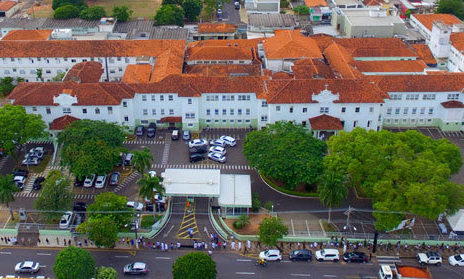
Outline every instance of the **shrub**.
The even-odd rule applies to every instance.
[[[264,208],[268,210],[269,211],[273,210],[274,203],[271,201],[267,201],[264,206]]]
[[[261,207],[262,206],[261,201],[259,197],[259,194],[255,192],[254,194],[253,192],[252,203],[252,211],[254,212],[258,212]]]
[[[56,19],[66,19],[79,17],[80,11],[78,7],[71,5],[67,5],[59,7],[55,10],[54,15],[53,17]]]

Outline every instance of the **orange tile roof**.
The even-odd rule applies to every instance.
[[[333,41],[334,37],[333,36],[321,33],[319,34],[310,35],[309,37],[315,40],[317,44],[322,52],[330,45],[332,44],[334,40]]]
[[[445,108],[449,109],[450,108],[464,108],[464,104],[463,103],[459,101],[452,100],[450,101],[442,102],[441,105]]]
[[[126,57],[149,56],[157,56],[161,54],[172,47],[185,48],[185,40],[91,40],[87,41],[73,40],[26,41],[6,41],[0,40],[0,57]]]
[[[3,11],[8,11],[18,4],[17,2],[13,1],[5,1],[0,3],[0,10]]]
[[[4,41],[11,40],[9,41],[16,40],[14,41],[22,40],[31,41],[48,40],[53,30],[11,30],[2,39]]]
[[[153,69],[152,65],[146,64],[136,64],[134,65],[127,65],[126,69],[122,78],[122,82],[127,83],[138,83],[149,82],[151,78],[151,74]]]
[[[341,39],[337,38],[333,40],[344,47],[350,52],[353,57],[417,57],[417,53],[399,38],[359,38]]]
[[[178,117],[164,117],[160,119],[160,122],[167,123],[181,123],[182,121],[182,117],[180,116]]]
[[[302,59],[294,62],[294,66],[292,68],[295,79],[305,79],[320,78],[331,79],[335,78],[333,73],[329,66],[325,64],[322,60],[316,59]]]
[[[253,50],[246,47],[236,46],[233,45],[229,46],[205,46],[192,48],[187,51],[186,61],[219,60],[252,60],[254,56],[253,55]]]
[[[157,57],[156,58],[154,68],[151,77],[150,81],[155,82],[153,81],[158,81],[169,75],[174,74],[181,74],[184,62],[185,48],[184,44],[183,46],[172,47]]]
[[[218,23],[201,23],[199,24],[198,25],[198,32],[201,33],[234,33],[236,29],[236,26],[232,24],[222,23],[216,24]]]
[[[364,0],[362,1],[365,6],[380,6],[384,4],[384,1],[382,0]]]
[[[427,66],[422,60],[394,60],[390,61],[354,61],[350,63],[354,68],[363,73],[374,72],[401,72],[405,73],[414,72],[423,72]]]
[[[330,67],[334,74],[336,78],[352,78],[350,79],[358,78],[362,78],[363,75],[357,70],[353,68],[350,64],[354,61],[352,57],[348,51],[342,46],[334,42],[329,46],[325,49],[324,54],[328,62]]]
[[[452,33],[450,39],[452,46],[455,47],[458,51],[463,52],[464,52],[464,32],[460,32],[458,33]]]
[[[312,130],[343,130],[343,125],[340,119],[326,114],[324,114],[311,118],[309,118],[309,122]]]
[[[185,70],[184,70],[186,74],[191,74],[203,76],[229,76],[233,75],[252,76],[261,76],[261,64],[242,65],[232,64],[210,64],[206,65],[202,64],[203,65],[189,65],[185,66]]]
[[[397,75],[375,76],[366,77],[376,83],[379,88],[387,92],[450,92],[454,91],[459,92],[463,90],[464,86],[464,73],[447,73],[449,74],[433,75]]]
[[[308,37],[303,36],[299,30],[275,30],[275,36],[264,40],[264,47],[267,59],[281,59],[314,58],[322,58],[322,54],[315,40]]]
[[[437,63],[428,45],[424,44],[411,44],[411,46],[416,52],[419,58],[423,60],[427,65],[436,65]]]
[[[100,81],[101,76],[104,71],[102,66],[99,62],[93,61],[86,61],[88,62],[83,62],[75,64],[67,73],[63,80],[64,81],[73,81],[79,83],[96,83]]]
[[[440,21],[446,25],[452,26],[454,24],[458,23],[462,23],[462,21],[455,16],[451,14],[412,14],[411,16],[415,18],[430,31],[432,30],[433,24],[436,21]]]
[[[275,80],[278,79],[293,79],[294,77],[292,73],[284,72],[278,71],[280,72],[276,72],[272,73],[271,78],[271,79]]]
[[[334,94],[339,94],[339,100],[335,101],[335,103],[383,103],[385,98],[388,98],[388,95],[373,84],[366,80],[344,79],[309,79],[307,80],[271,80],[265,81],[268,93],[267,98],[267,102],[276,104],[281,103],[315,103],[312,98],[313,93],[317,95],[326,88]]]
[[[80,119],[69,115],[65,115],[61,117],[55,118],[49,126],[49,130],[62,130],[66,129],[69,125],[75,121],[80,120]]]
[[[306,6],[309,7],[318,7],[322,6],[326,7],[327,5],[327,4],[326,0],[306,0],[304,1]]]

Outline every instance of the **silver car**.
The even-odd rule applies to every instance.
[[[25,261],[23,262],[17,263],[15,267],[15,272],[18,273],[36,273],[39,271],[40,267],[38,262],[29,261]]]

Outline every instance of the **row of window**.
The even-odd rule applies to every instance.
[[[60,63],[61,59],[66,62],[69,60],[73,63],[76,63],[78,59],[73,58],[34,58],[22,58],[9,58],[9,59],[12,63],[16,61],[20,63],[24,60],[22,59],[27,59],[30,63],[34,63],[35,61],[39,62],[44,61],[47,63],[50,63],[51,59],[54,59],[55,62]],[[126,63],[130,63],[130,58],[126,57],[125,58],[121,57],[117,57],[115,58],[110,58],[109,57],[108,62],[112,64],[116,62],[117,61],[122,61],[123,58],[125,62]],[[79,62],[95,61],[96,60],[101,63],[103,63],[103,59],[101,58],[96,58],[98,59],[92,58],[88,59],[84,58],[83,59],[79,59],[80,60]],[[7,60],[8,58],[2,58],[3,63],[9,61]]]
[[[386,114],[388,115],[392,115],[393,111],[395,115],[398,115],[402,113],[404,115],[406,115],[410,113],[413,115],[420,114],[422,115],[426,113],[426,111],[429,115],[433,114],[434,110],[434,108],[424,108],[426,107],[418,108],[416,107],[412,108],[407,107],[403,108],[387,108]]]
[[[194,62],[196,63],[194,64],[237,64],[233,61],[229,61],[219,60],[221,61],[213,60],[203,60],[204,61],[200,60]],[[238,63],[239,64],[245,64],[245,61],[240,60]]]
[[[406,94],[405,97],[406,100],[419,100],[420,96],[421,95],[422,95],[422,100],[435,100],[436,98],[436,94],[430,93],[425,93],[427,94]],[[390,94],[391,100],[402,100],[404,94],[396,93],[394,94]],[[459,98],[459,93],[451,93],[447,95],[447,100],[458,100]]]
[[[150,94],[151,101],[156,101],[156,94]],[[142,97],[142,101],[147,101],[148,99],[147,94],[143,94]],[[163,95],[159,95],[159,101],[165,101],[165,96]],[[174,97],[173,95],[168,95],[168,101],[173,101]],[[192,104],[192,100],[190,97],[188,100],[188,104]]]
[[[235,115],[235,110],[237,113],[237,115],[242,115],[243,113],[243,109],[236,109],[236,110],[231,108],[230,110],[229,108],[229,114],[227,114],[227,109],[222,109],[222,115]],[[246,109],[245,110],[245,115],[250,115],[251,111],[252,110],[248,108]],[[206,109],[206,115],[212,115],[212,110],[210,109]],[[219,115],[220,110],[218,109],[214,109],[214,115]]]
[[[230,120],[224,119],[221,120],[217,119],[213,119],[215,120],[210,119],[206,119],[206,123],[220,123],[224,124],[231,123],[231,124],[236,123],[240,124],[243,123],[247,123],[247,124],[251,123],[251,120],[249,119],[244,119],[246,120],[240,119],[228,119]]]
[[[240,101],[249,101],[251,100],[251,96],[249,95],[237,95],[237,100]],[[235,95],[231,95],[227,94],[228,95],[222,95],[222,101],[235,101]],[[219,95],[207,95],[206,97],[206,101],[219,101]]]
[[[328,114],[329,112],[329,107],[320,107],[320,113],[323,114]],[[361,112],[361,108],[356,106],[354,112],[359,113]],[[294,113],[294,108],[292,105],[289,109],[289,113]],[[302,108],[302,113],[307,113],[308,111],[309,110],[305,107]],[[374,111],[374,107],[369,107],[369,113],[373,113]],[[276,111],[279,112],[281,111],[281,106],[276,106]],[[341,110],[342,114],[346,112],[346,107],[342,107]]]
[[[157,115],[157,110],[155,109],[151,109],[151,115]],[[148,115],[148,109],[143,109],[143,115]],[[165,109],[160,109],[160,115],[165,115]],[[174,115],[174,109],[169,109],[169,115]]]
[[[403,124],[407,124],[409,120],[409,123],[431,123],[432,121],[432,119],[422,119],[424,118],[418,119],[402,119],[394,118],[396,119],[385,118],[385,122],[388,124],[398,124],[402,123]]]

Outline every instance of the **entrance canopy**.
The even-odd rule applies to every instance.
[[[165,190],[167,196],[180,196],[203,197],[219,197],[220,191],[220,170],[210,169],[166,169],[164,173],[162,174],[164,179],[163,183]]]
[[[224,207],[237,207],[250,208],[252,204],[251,197],[251,185],[250,176],[248,175],[222,174],[220,181],[220,195],[218,201],[219,206]]]
[[[460,209],[457,213],[451,216],[448,216],[447,219],[453,231],[458,232],[464,232],[464,209]]]

